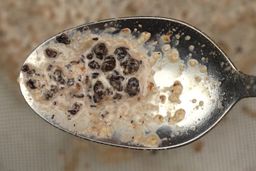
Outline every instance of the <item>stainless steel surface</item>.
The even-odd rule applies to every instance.
[[[84,25],[73,28],[74,29],[88,28],[93,30],[97,28],[99,30],[103,29],[106,23],[119,29],[128,27],[132,30],[140,24],[142,25],[141,31],[147,31],[151,33],[153,38],[159,33],[164,33],[175,28],[174,34],[182,34],[191,36],[191,40],[187,41],[180,41],[178,45],[174,43],[176,40],[171,40],[171,45],[175,47],[179,51],[181,58],[185,61],[187,61],[190,52],[188,46],[193,45],[196,47],[192,54],[194,58],[208,67],[208,74],[216,79],[221,83],[220,87],[216,87],[218,90],[215,101],[218,101],[221,106],[217,105],[210,109],[199,118],[200,122],[191,127],[191,125],[185,125],[187,131],[174,137],[170,137],[171,132],[174,131],[169,127],[160,127],[157,133],[161,139],[168,139],[157,148],[150,148],[127,144],[117,143],[111,139],[107,140],[96,139],[79,135],[63,127],[44,118],[53,125],[63,130],[89,140],[110,145],[139,149],[166,149],[178,147],[189,143],[201,137],[217,124],[233,106],[238,100],[244,97],[256,96],[256,77],[245,75],[236,70],[234,66],[222,51],[218,48],[216,44],[200,31],[193,27],[183,22],[171,19],[156,17],[132,17],[130,18],[124,18],[108,20]],[[21,90],[26,100],[35,112],[39,114],[42,118],[42,111],[38,111],[26,95],[26,90],[24,86],[21,86]],[[201,58],[206,57],[206,62]],[[36,48],[40,48],[43,44]],[[73,30],[69,29],[68,32]]]
[[[117,171],[126,171],[130,170],[139,171],[217,171],[256,171],[256,165],[256,136],[255,132],[256,126],[256,107],[254,98],[244,99],[235,105],[231,110],[215,128],[199,140],[186,146],[171,150],[165,150],[152,154],[146,151],[138,151],[102,145],[83,140],[59,130],[44,121],[31,110],[19,92],[19,86],[16,80],[21,66],[32,49],[54,33],[78,25],[105,18],[136,15],[150,15],[171,17],[185,21],[197,27],[214,39],[219,47],[221,47],[239,69],[248,74],[256,75],[256,50],[255,46],[256,38],[256,27],[255,23],[256,11],[256,1],[244,0],[225,0],[221,1],[203,0],[190,1],[186,0],[160,0],[156,1],[148,0],[127,0],[123,1],[111,0],[82,0],[67,1],[59,0],[29,0],[25,1],[9,0],[0,0],[0,49],[1,53],[0,58],[0,142],[0,171],[7,171]]]

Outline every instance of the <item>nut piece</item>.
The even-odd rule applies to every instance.
[[[185,116],[185,112],[186,113],[184,109],[178,109],[175,113],[175,114],[172,119],[174,122],[179,122],[183,120]]]
[[[176,49],[172,49],[170,52],[166,53],[166,55],[170,61],[170,62],[175,63],[179,61],[179,54],[177,50]]]
[[[161,103],[165,103],[166,99],[166,96],[165,95],[161,95],[159,96]]]
[[[174,103],[181,103],[180,99],[179,98],[182,93],[183,89],[183,87],[181,83],[179,82],[181,81],[175,81],[172,87],[171,88],[171,95],[169,96],[169,100]]]
[[[170,117],[169,118],[169,122],[173,124],[176,123],[180,122],[181,121],[185,118],[185,115],[186,113],[184,109],[179,109],[175,112],[174,116]]]

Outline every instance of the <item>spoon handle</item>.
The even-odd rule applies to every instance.
[[[241,98],[252,97],[256,97],[256,76],[253,76],[245,74],[241,72],[239,73],[241,82],[240,86],[240,90],[242,90],[241,97]]]

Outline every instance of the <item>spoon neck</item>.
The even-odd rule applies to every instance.
[[[241,98],[252,97],[256,97],[256,76],[253,76],[245,74],[241,72],[240,71],[239,76],[240,80],[238,85],[239,87],[238,91],[242,92],[241,93],[240,96]]]

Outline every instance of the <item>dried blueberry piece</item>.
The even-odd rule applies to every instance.
[[[93,100],[95,104],[96,103],[100,102],[103,98],[103,96],[98,94],[94,94],[93,96]]]
[[[97,41],[98,39],[98,37],[94,37],[93,39],[92,37],[92,40]]]
[[[47,100],[50,100],[54,95],[54,94],[58,92],[58,87],[55,85],[51,85],[50,90],[46,90],[44,94],[44,98]]]
[[[127,92],[129,96],[133,96],[137,95],[140,91],[139,80],[137,78],[133,77],[129,79],[127,85],[125,89],[125,92]]]
[[[86,55],[86,57],[89,61],[90,60],[93,58],[93,54],[91,53],[90,53]]]
[[[108,87],[105,92],[105,95],[109,95],[107,96],[113,95],[113,91],[111,91]]]
[[[111,55],[106,57],[105,58],[102,64],[101,69],[104,73],[105,72],[111,71],[115,68],[116,64],[116,62],[115,58]]]
[[[54,79],[55,81],[60,83],[61,84],[65,84],[65,80],[64,80],[62,71],[60,69],[56,69],[53,74],[54,74]]]
[[[99,69],[100,67],[100,65],[98,64],[99,63],[94,60],[90,62],[89,61],[88,66],[92,69]]]
[[[51,70],[53,66],[54,65],[49,64],[47,67],[47,71],[51,71]]]
[[[54,93],[52,91],[48,90],[44,93],[44,96],[45,100],[49,100],[53,97]]]
[[[112,87],[118,91],[122,91],[123,89],[122,82],[124,79],[124,77],[119,75],[111,75],[110,79],[109,77],[109,82]]]
[[[140,61],[137,60],[133,58],[128,58],[128,59],[121,63],[121,66],[124,68],[123,73],[127,75],[128,74],[132,74],[138,71],[140,66]]]
[[[30,69],[28,65],[26,64],[24,64],[21,69],[22,72],[28,72]]]
[[[35,74],[35,69],[32,69],[28,71],[27,74],[31,76],[31,75]]]
[[[67,85],[69,86],[73,86],[75,81],[74,78],[71,78],[67,80]]]
[[[104,93],[104,86],[102,82],[98,80],[97,82],[96,80],[96,84],[95,82],[93,89],[95,93],[101,95],[101,97]]]
[[[76,102],[70,107],[72,108],[67,111],[72,115],[74,115],[78,113],[79,112],[82,105],[82,104]]]
[[[122,97],[122,95],[118,93],[116,93],[113,97],[114,100],[120,100]]]
[[[74,94],[73,97],[80,98],[84,98],[84,94]]]
[[[68,34],[63,33],[62,34],[56,37],[56,41],[59,43],[61,43],[66,44],[66,45],[71,43],[71,41],[67,35]]]
[[[114,53],[117,57],[118,60],[123,60],[127,55],[130,56],[128,52],[126,52],[130,49],[126,47],[117,47],[119,48],[115,49]]]
[[[108,50],[105,44],[103,43],[99,43],[97,44],[93,47],[93,51],[96,55],[97,58],[102,59],[103,59],[103,56],[107,55],[108,51]]]
[[[36,80],[29,79],[26,83],[27,86],[31,89],[36,89],[37,88],[35,84],[36,84]]]
[[[57,93],[58,91],[58,87],[55,85],[51,85],[50,91],[54,93]]]
[[[55,58],[57,55],[58,54],[56,50],[50,48],[46,48],[48,49],[45,49],[45,53],[47,56],[47,57],[51,58]]]
[[[92,73],[92,78],[94,79],[98,77],[99,75],[99,73]]]

